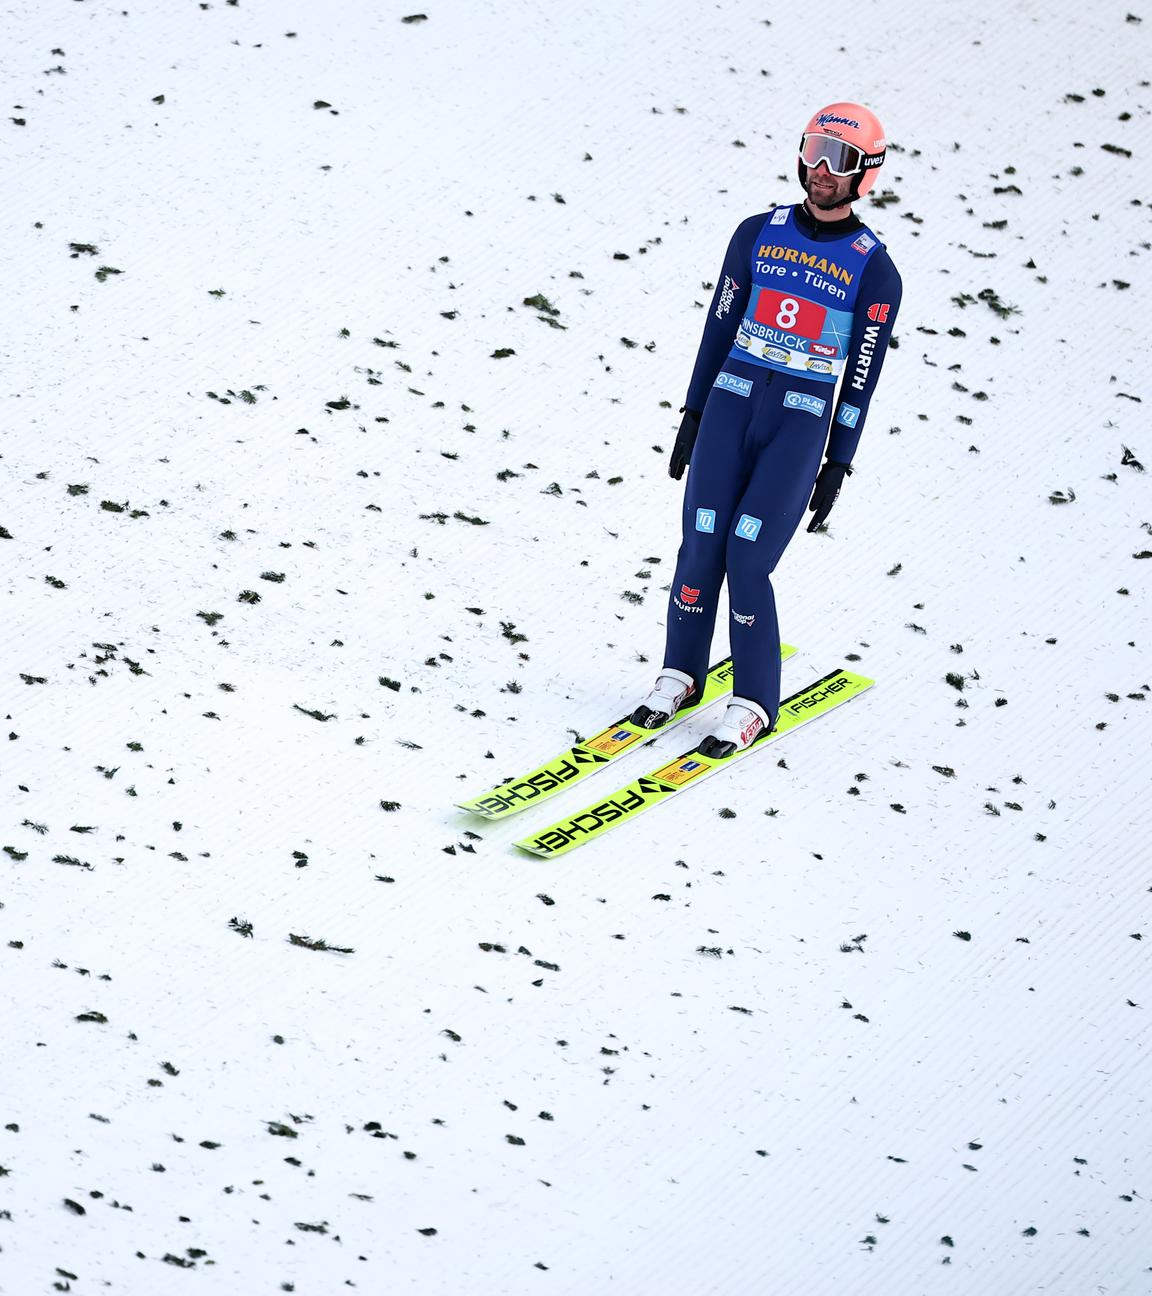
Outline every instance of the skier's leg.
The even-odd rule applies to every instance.
[[[728,390],[714,387],[707,402],[689,470],[683,506],[682,541],[670,589],[664,666],[688,674],[699,688],[707,672],[719,593],[725,575],[726,537],[736,505],[745,488],[750,464],[745,440],[755,401]]]
[[[774,592],[770,577],[803,517],[819,469],[827,430],[827,418],[782,405],[758,454],[748,484],[739,501],[727,537],[726,562],[728,572],[735,696],[753,701],[775,722],[779,708],[781,684],[780,636]]]

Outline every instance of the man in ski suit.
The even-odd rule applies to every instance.
[[[807,197],[801,205],[777,207],[741,222],[730,242],[702,336],[668,473],[678,481],[690,459],[683,509],[683,539],[670,592],[665,659],[656,686],[631,718],[638,725],[657,729],[674,714],[695,704],[707,669],[720,586],[727,575],[734,690],[724,720],[699,748],[708,756],[727,756],[772,731],[780,704],[780,637],[770,576],[808,507],[813,513],[808,532],[823,524],[851,467],[899,308],[902,281],[883,244],[852,212],[851,204],[871,188],[886,154],[884,133],[873,113],[858,104],[834,103],[812,116],[801,138],[798,172]]]

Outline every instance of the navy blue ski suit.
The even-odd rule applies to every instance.
[[[744,220],[732,237],[709,312],[685,404],[687,410],[702,411],[698,437],[692,451],[683,507],[683,538],[670,594],[664,666],[686,672],[699,684],[706,674],[720,588],[727,574],[735,695],[758,702],[775,723],[780,701],[780,632],[770,576],[806,511],[827,441],[829,462],[849,465],[855,453],[901,300],[901,279],[884,246],[854,215],[836,222],[816,222],[802,205],[779,207]]]

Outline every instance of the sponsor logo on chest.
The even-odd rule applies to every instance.
[[[797,248],[774,244],[761,244],[757,253],[757,271],[761,273],[780,273],[770,267],[773,262],[792,264],[849,285],[853,283],[854,273],[823,256]]]

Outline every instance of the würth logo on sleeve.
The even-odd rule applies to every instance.
[[[698,588],[694,588],[682,583],[678,597],[674,597],[674,603],[681,612],[690,613],[703,613],[703,608],[695,606],[702,591]]]
[[[872,304],[867,311],[868,318],[874,322],[887,323],[891,304],[885,303],[883,304]]]

